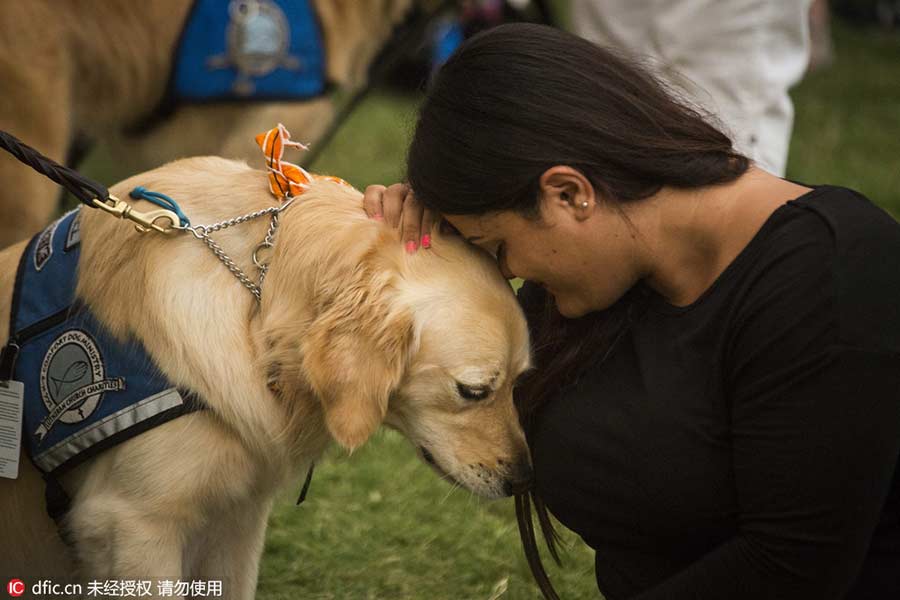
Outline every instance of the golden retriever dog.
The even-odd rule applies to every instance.
[[[253,135],[273,122],[282,122],[290,129],[304,132],[307,143],[317,140],[333,117],[333,102],[326,96],[294,102],[225,102],[181,105],[174,114],[151,130],[134,136],[123,133],[155,112],[164,97],[173,66],[173,53],[194,0],[30,0],[4,3],[0,19],[0,130],[7,131],[62,164],[77,136],[105,142],[125,174],[146,170],[180,157],[211,154],[244,159],[256,158]],[[312,0],[322,29],[327,79],[339,89],[355,90],[364,84],[369,67],[390,36],[393,28],[410,10],[415,0]],[[30,236],[49,222],[57,207],[59,191],[54,184],[0,152],[0,248]]]
[[[530,461],[512,398],[513,383],[529,366],[529,341],[525,322],[514,295],[490,256],[452,235],[435,232],[431,251],[407,254],[395,229],[365,216],[361,193],[345,185],[319,180],[282,213],[259,303],[199,240],[187,232],[139,234],[132,225],[95,210],[81,208],[81,250],[76,295],[114,337],[138,339],[172,384],[195,391],[208,408],[176,418],[111,448],[66,473],[61,482],[73,501],[61,528],[72,545],[67,548],[45,510],[41,475],[24,455],[18,480],[0,479],[0,575],[25,578],[76,576],[83,583],[91,579],[222,579],[227,598],[253,598],[267,520],[277,490],[297,480],[333,439],[348,451],[361,446],[382,423],[402,433],[439,474],[479,495],[494,498],[508,495],[530,480]],[[266,174],[239,162],[210,156],[180,160],[119,183],[110,191],[122,199],[139,184],[177,199],[194,223],[214,223],[278,204],[267,188]],[[216,240],[245,272],[253,273],[252,252],[266,234],[269,219],[260,218],[215,233]],[[6,340],[13,284],[24,241],[0,253],[0,337]],[[144,201],[134,201],[139,210],[154,208]]]

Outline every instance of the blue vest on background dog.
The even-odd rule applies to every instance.
[[[321,29],[309,0],[196,0],[183,30],[175,55],[170,93],[175,101],[204,101],[228,99],[256,99],[283,100],[306,99],[323,94],[326,90],[326,66]]]
[[[23,444],[33,463],[44,473],[59,473],[111,446],[169,420],[202,407],[192,396],[179,392],[158,369],[137,340],[121,341],[114,339],[87,308],[76,302],[74,294],[80,253],[79,227],[81,211],[74,210],[53,223],[31,240],[20,261],[14,292],[9,343],[19,346],[12,378],[23,383],[25,392]]]

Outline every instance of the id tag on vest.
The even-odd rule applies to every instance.
[[[17,381],[0,381],[0,477],[16,479],[18,475],[22,425],[23,411],[24,385]]]

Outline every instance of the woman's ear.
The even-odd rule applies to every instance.
[[[557,165],[546,170],[541,176],[539,182],[543,208],[554,211],[561,210],[572,215],[579,220],[587,218],[591,213],[597,202],[596,193],[592,184],[583,173],[571,167],[563,165]]]

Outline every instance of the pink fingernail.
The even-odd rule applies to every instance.
[[[372,216],[373,219],[379,221],[383,221],[384,216],[380,214],[376,214]]]
[[[431,239],[430,234],[426,234],[422,236],[421,240],[421,244],[423,248],[430,248],[431,244]]]
[[[406,243],[406,249],[407,253],[411,254],[416,252],[417,248],[417,244],[415,241],[411,240]]]

